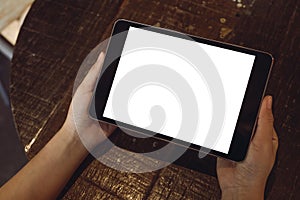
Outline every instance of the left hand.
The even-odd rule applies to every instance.
[[[84,140],[84,146],[88,145],[89,149],[94,147],[103,141],[115,130],[115,126],[94,120],[89,117],[89,105],[91,101],[95,85],[96,85],[97,79],[101,71],[105,55],[102,51],[99,56],[96,62],[92,67],[80,85],[77,89],[71,103],[66,120],[62,128],[70,132],[75,135],[74,136],[79,138],[79,134],[81,140]]]

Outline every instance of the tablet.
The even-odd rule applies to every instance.
[[[251,49],[225,43],[188,35],[174,31],[160,28],[125,20],[119,20],[115,23],[106,52],[104,63],[94,93],[90,108],[90,116],[95,119],[116,125],[122,129],[139,133],[139,137],[153,137],[178,144],[202,152],[207,152],[213,155],[236,161],[241,161],[245,158],[250,141],[256,127],[257,117],[264,94],[273,61],[272,56],[267,53]]]

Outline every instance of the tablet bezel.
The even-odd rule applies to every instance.
[[[130,27],[141,28],[145,28],[149,31],[160,33],[179,38],[193,40],[201,43],[249,54],[255,56],[255,60],[251,72],[242,104],[234,132],[228,154],[223,153],[215,150],[210,150],[210,154],[235,161],[241,161],[245,158],[251,138],[256,128],[258,114],[269,77],[273,62],[273,57],[268,53],[234,45],[185,34],[170,30],[155,27],[126,20],[121,19],[116,21],[113,28],[112,35],[125,32],[122,37],[111,37],[107,48],[106,57],[102,69],[107,69],[104,71],[102,70],[101,75],[97,82],[91,104],[90,109],[90,116],[94,119],[120,126],[124,128],[145,134],[149,134],[164,141],[172,141],[179,145],[187,146],[192,149],[196,150],[200,150],[201,146],[176,139],[138,127],[104,117],[103,114],[110,91],[114,78],[115,73],[118,66],[126,38],[126,31],[128,31]],[[114,57],[117,54],[118,59],[115,60],[111,63],[107,62],[113,53]]]

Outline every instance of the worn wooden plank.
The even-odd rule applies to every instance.
[[[238,2],[224,0],[196,1],[173,1],[169,0],[163,1],[154,0],[144,1],[137,0],[115,1],[105,1],[59,0],[49,0],[41,1],[37,0],[29,14],[21,31],[15,51],[11,80],[11,95],[14,115],[23,144],[28,145],[38,132],[37,139],[28,152],[30,158],[38,152],[60,127],[64,120],[71,97],[73,83],[78,68],[88,52],[102,40],[110,35],[110,31],[114,20],[118,18],[123,18],[172,29],[195,35],[269,51],[275,56],[276,61],[267,92],[274,96],[275,118],[275,125],[279,134],[280,142],[278,160],[268,182],[267,193],[268,199],[299,199],[299,180],[297,170],[299,166],[299,120],[299,107],[297,103],[299,99],[299,58],[297,54],[299,47],[299,1],[294,0],[287,2],[282,0],[274,1],[253,0]],[[76,174],[81,178],[74,176],[66,190],[65,199],[103,199],[107,198],[130,199],[217,199],[221,196],[215,175],[215,158],[209,157],[200,162],[195,152],[188,151],[177,163],[195,171],[172,165],[160,171],[144,174],[121,173],[107,167],[96,161],[85,162]],[[136,148],[142,145],[121,133],[113,140],[120,146]],[[129,158],[136,162],[138,158]],[[202,173],[207,173],[214,176],[209,176]]]
[[[16,47],[14,61],[14,69],[20,69],[19,73],[12,74],[11,95],[14,100],[21,102],[13,105],[13,111],[20,114],[16,118],[20,135],[24,144],[27,145],[38,135],[37,139],[28,153],[30,158],[38,152],[61,126],[64,120],[71,98],[72,88],[76,73],[81,63],[90,50],[99,42],[107,26],[112,20],[121,2],[99,1],[95,5],[95,1],[88,4],[84,1],[78,1],[70,7],[66,6],[59,1],[41,1],[35,3],[32,10],[29,14],[29,21],[25,22],[19,37],[19,45]],[[92,194],[90,194],[86,197],[82,193],[91,182],[83,179],[78,179],[66,197],[74,199],[83,198],[90,198]],[[114,172],[107,175],[100,176],[110,180],[115,180],[117,172]],[[102,192],[100,186],[95,185],[89,187],[95,189],[94,194]],[[105,12],[109,6],[111,12]],[[60,20],[59,26],[54,25],[59,22],[55,20]],[[97,168],[100,172],[103,165]],[[145,191],[139,191],[140,196]],[[39,88],[42,84],[47,87]],[[18,52],[25,56],[18,56]],[[33,108],[38,105],[38,109]],[[96,168],[93,164],[91,168]],[[28,77],[37,77],[32,79]]]
[[[71,200],[75,199],[82,200],[88,199],[93,200],[98,200],[102,199],[105,200],[107,199],[116,200],[120,199],[116,196],[115,196],[104,190],[99,189],[99,188],[92,183],[82,179],[83,178],[79,178],[77,182],[75,182],[74,186],[73,184],[69,191],[65,196],[64,199]]]
[[[150,193],[148,199],[209,199],[220,199],[220,192],[219,188],[214,185],[217,185],[217,180],[211,176],[199,173],[195,173],[195,171],[189,170],[185,168],[180,167],[173,165],[163,169],[160,173],[159,177]]]
[[[109,1],[101,3],[102,7],[97,7],[97,12],[88,12],[79,7],[72,7],[66,8],[62,5],[53,1],[43,1],[35,3],[32,10],[29,14],[30,20],[24,24],[21,31],[19,45],[16,46],[14,60],[14,69],[20,70],[17,74],[12,73],[11,80],[11,96],[17,101],[21,102],[17,107],[13,105],[13,111],[21,114],[16,116],[16,120],[21,127],[19,131],[24,144],[28,144],[38,131],[43,131],[47,122],[52,116],[65,114],[66,109],[59,109],[62,104],[66,101],[70,101],[73,83],[78,69],[81,63],[90,50],[99,42],[107,24],[109,24],[111,20],[118,8],[118,4]],[[89,13],[89,19],[100,19],[93,25],[98,27],[97,32],[85,29],[81,31],[80,23],[85,24],[87,23],[78,16],[88,15],[85,13]],[[62,123],[64,121],[60,121],[55,127],[48,131],[48,134],[54,134]],[[105,11],[106,7],[111,7],[110,18],[108,14],[96,16]],[[78,30],[70,29],[75,26],[72,24],[78,24]],[[57,23],[56,19],[59,19],[59,26],[53,27]],[[81,4],[90,5],[81,1]],[[18,56],[18,52],[23,55],[25,56]],[[71,16],[66,18],[66,13]],[[38,105],[38,109],[33,108]],[[93,26],[91,23],[89,27]],[[28,38],[23,40],[22,38]]]
[[[241,22],[238,27],[236,40],[248,47],[263,49],[273,54],[275,62],[266,93],[274,95],[274,107],[275,127],[278,133],[280,143],[278,153],[277,160],[268,183],[267,191],[268,199],[300,199],[299,187],[300,188],[298,168],[300,163],[299,156],[300,148],[299,144],[300,140],[299,112],[300,90],[300,84],[299,80],[300,70],[298,53],[300,49],[300,30],[299,23],[300,19],[299,12],[300,1],[257,1],[251,15],[243,17]]]

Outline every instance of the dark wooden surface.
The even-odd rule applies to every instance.
[[[268,88],[266,93],[274,95],[274,104],[275,126],[278,132],[280,142],[277,161],[269,179],[266,191],[267,199],[300,199],[299,170],[299,134],[300,129],[299,108],[299,78],[300,16],[299,11],[300,1],[294,0],[273,0],[269,1],[261,0],[243,0],[242,4],[229,0],[212,0],[198,1],[184,0],[180,1],[168,0],[161,1],[155,0],[144,1],[140,0],[93,0],[89,1],[79,0],[36,0],[29,13],[21,30],[14,53],[10,87],[10,92],[14,116],[23,145],[29,147],[27,154],[30,159],[39,151],[56,132],[63,123],[71,98],[73,83],[79,66],[88,53],[100,42],[109,36],[114,21],[119,18],[123,18],[162,27],[168,28],[203,37],[245,46],[270,52],[275,58],[275,63]],[[107,167],[97,161],[87,159],[83,165],[73,178],[61,196],[65,199],[220,199],[220,192],[215,173],[215,159],[210,157],[202,161],[196,161],[193,153],[189,152],[178,162],[182,167],[174,164],[158,171],[142,174],[122,173]],[[33,138],[37,138],[34,143],[28,146]]]

